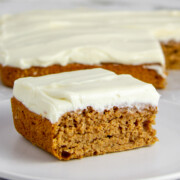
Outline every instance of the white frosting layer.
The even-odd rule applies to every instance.
[[[100,112],[104,111],[104,109],[109,109],[114,106],[121,107],[131,107],[135,105],[139,108],[143,107],[144,104],[152,105],[153,106],[157,106],[160,97],[154,87],[150,84],[145,83],[138,80],[129,75],[117,75],[113,72],[101,69],[96,69],[75,71],[56,74],[33,78],[34,77],[23,78],[16,80],[14,85],[13,92],[14,97],[20,101],[30,110],[35,113],[47,118],[53,123],[57,122],[60,117],[66,112],[86,109],[88,106],[92,106],[96,110]]]
[[[68,10],[54,10],[52,11],[36,11],[14,15],[7,15],[2,17],[0,23],[0,62],[3,66],[8,65],[24,69],[34,66],[38,66],[45,67],[54,64],[66,65],[70,63],[95,64],[99,64],[105,62],[136,65],[138,64],[157,63],[164,67],[164,57],[161,48],[157,39],[164,40],[171,39],[180,40],[180,15],[179,11],[136,12],[120,12],[116,11],[110,12],[106,11]]]

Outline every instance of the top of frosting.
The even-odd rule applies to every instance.
[[[175,39],[179,38],[180,30],[180,20],[179,22],[180,15],[179,11],[135,12],[109,11],[70,10],[55,10],[51,11],[35,11],[13,15],[5,15],[1,17],[0,24],[0,63],[3,65],[8,65],[24,69],[33,66],[41,66],[43,67],[55,64],[65,65],[69,63],[95,64],[99,64],[103,62],[130,64],[134,65],[141,64],[156,63],[164,65],[164,57],[160,46],[157,39],[161,39],[165,40],[170,39]]]
[[[129,75],[117,75],[110,71],[98,68],[99,69],[85,70],[75,71],[56,74],[39,77],[35,77],[21,78],[15,81],[13,91],[13,95],[20,101],[30,110],[47,118],[53,123],[57,122],[61,115],[67,112],[86,109],[88,106],[92,106],[96,110],[101,112],[105,109],[109,109],[115,106],[122,107],[130,106],[131,107],[135,105],[137,106],[141,104],[148,104],[153,106],[157,106],[159,99],[159,95],[154,87],[150,84],[145,83],[136,79]]]

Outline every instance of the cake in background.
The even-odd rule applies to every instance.
[[[48,10],[46,11],[35,11],[12,15],[6,15],[1,17],[0,58],[2,82],[6,85],[12,87],[15,80],[21,77],[32,76],[39,76],[48,74],[74,70],[95,68],[99,67],[113,71],[119,74],[130,74],[141,80],[152,84],[157,88],[164,88],[166,84],[166,75],[164,55],[165,55],[167,68],[179,68],[179,61],[180,15],[180,11],[162,11],[140,12],[107,11],[75,10]]]

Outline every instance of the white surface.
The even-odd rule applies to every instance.
[[[78,180],[85,179],[121,179],[125,180],[138,179],[171,179],[180,177],[180,158],[179,154],[180,150],[180,120],[179,122],[180,116],[179,112],[180,106],[180,72],[176,71],[171,71],[168,78],[169,83],[166,89],[158,91],[162,94],[159,107],[159,113],[157,117],[157,125],[154,127],[159,131],[157,135],[160,141],[150,147],[144,148],[123,152],[94,157],[85,158],[80,160],[76,160],[65,162],[59,161],[49,154],[34,146],[19,135],[14,129],[9,100],[8,98],[11,94],[10,90],[5,97],[7,96],[6,100],[1,100],[0,105],[1,124],[0,129],[0,176],[6,178],[22,180],[29,179],[35,180],[58,179]],[[4,89],[0,85],[0,94],[3,94],[1,90]]]
[[[38,10],[41,9],[55,9],[64,8],[62,9],[69,8],[76,8],[85,7],[99,9],[127,10],[149,10],[176,9],[180,9],[180,1],[178,0],[126,0],[67,0],[17,0],[0,0],[0,14],[3,14],[8,12],[13,13],[22,12],[34,9]]]
[[[102,113],[105,109],[110,109],[114,107],[128,107],[130,108],[136,106],[140,111],[146,105],[151,105],[156,107],[158,104],[160,96],[157,92],[155,88],[150,84],[145,83],[134,78],[130,75],[118,75],[111,71],[106,70],[99,68],[94,69],[75,71],[49,75],[38,77],[33,77],[21,78],[15,81],[13,92],[14,97],[23,103],[27,108],[33,112],[49,119],[52,123],[56,123],[62,115],[68,112],[75,111],[79,111],[79,114],[84,109],[90,106],[95,110]]]

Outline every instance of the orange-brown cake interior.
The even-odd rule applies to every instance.
[[[166,61],[166,65],[167,69],[180,69],[180,42],[178,42],[171,40],[172,41],[165,42],[161,42],[161,44],[165,57]]]

